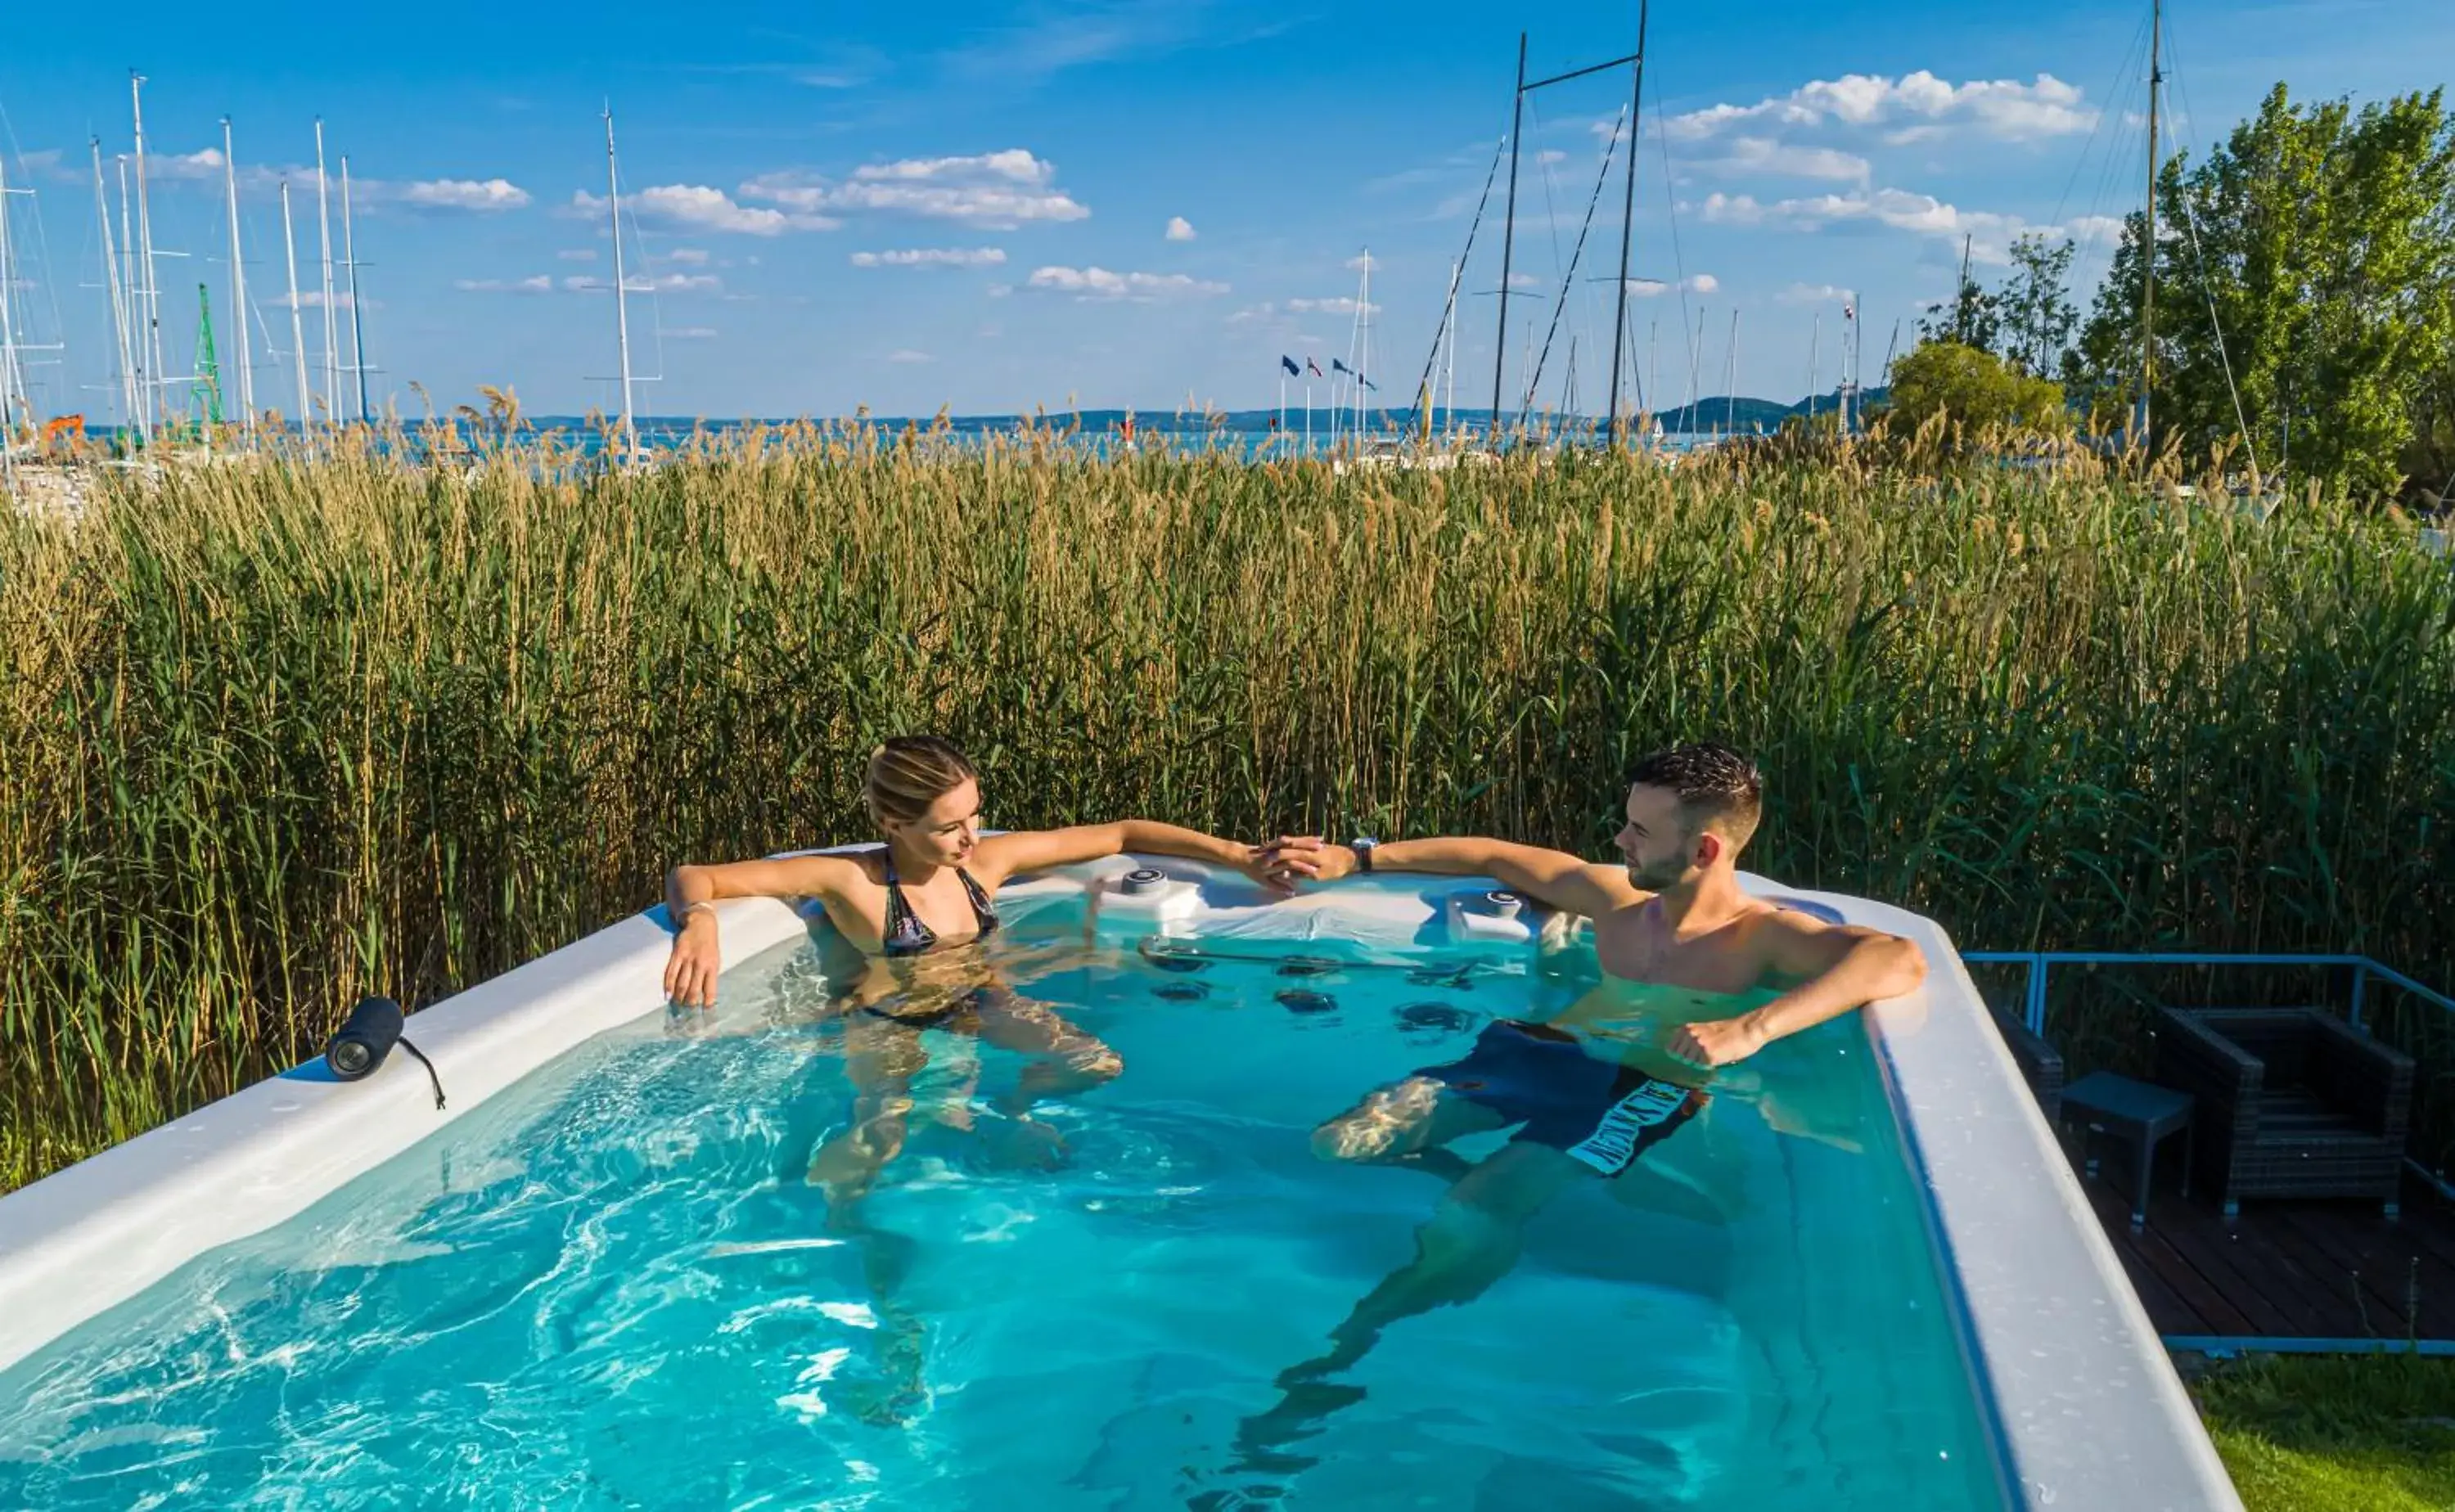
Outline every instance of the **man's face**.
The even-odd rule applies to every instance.
[[[1688,833],[1675,793],[1666,789],[1635,785],[1627,796],[1625,821],[1615,839],[1633,885],[1645,891],[1660,891],[1690,878],[1697,869],[1695,838]]]

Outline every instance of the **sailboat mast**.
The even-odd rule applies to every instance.
[[[1684,407],[1687,430],[1693,433],[1697,430],[1698,373],[1705,330],[1706,311],[1701,305],[1698,310],[1696,330],[1691,342],[1689,384]]]
[[[368,399],[363,347],[363,331],[358,278],[358,265],[355,252],[351,179],[348,157],[344,153],[340,159],[343,194],[344,260],[348,275],[348,292],[352,302],[352,313],[350,322],[352,369],[355,375],[360,424],[371,424],[371,412]]]
[[[628,466],[636,457],[637,442],[633,405],[633,384],[627,321],[626,282],[619,225],[619,188],[614,127],[609,105],[603,112],[608,154],[609,204],[612,231],[621,401],[622,464]]]
[[[2157,239],[2157,191],[2160,92],[2161,84],[2161,0],[2152,0],[2152,30],[2147,137],[2146,234],[2142,247],[2143,282],[2141,322],[2140,435],[2143,453],[2151,446],[2151,397],[2153,387],[2153,313]]]
[[[232,285],[232,309],[237,331],[237,401],[243,429],[252,436],[255,429],[255,409],[252,378],[252,365],[231,119],[226,115],[222,120]]]
[[[284,175],[279,185],[288,280],[288,302],[293,332],[293,349],[298,402],[298,422],[302,438],[306,435],[312,415],[312,397],[303,345],[304,337],[297,279],[295,246],[289,180]]]
[[[1737,365],[1736,344],[1740,312],[1735,307],[1733,312],[1727,362],[1726,388],[1726,433],[1735,436],[1735,394]]]
[[[12,414],[19,415],[30,431],[34,420],[17,356],[13,320],[10,308],[14,275],[8,211],[9,189],[6,176],[5,154],[0,154],[0,458],[9,455],[13,424]]]
[[[142,76],[132,71],[131,78],[137,196],[137,233],[140,239],[143,286],[138,294],[146,331],[144,348],[150,365],[140,393],[144,402],[144,427],[150,435],[159,418],[160,385],[164,372],[159,316],[158,287],[150,225],[150,211],[141,110]]]
[[[1526,32],[1521,32],[1510,144],[1510,176],[1504,230],[1503,262],[1499,291],[1492,396],[1489,426],[1489,443],[1496,449],[1500,439],[1500,408],[1505,359],[1507,316],[1513,252],[1513,217],[1525,90],[1525,70],[1528,41]]]
[[[118,250],[112,234],[109,199],[103,171],[98,136],[90,140],[106,288],[111,310],[120,389],[118,421],[123,428],[133,424],[133,393],[128,343],[128,320],[118,262]]]
[[[119,183],[120,233],[118,245],[120,285],[127,309],[127,321],[124,379],[132,403],[130,422],[141,439],[147,434],[141,299],[137,292],[136,245],[132,229],[127,155],[115,155],[114,165]]]
[[[1818,350],[1820,339],[1820,311],[1816,315],[1812,326],[1811,346],[1810,383],[1808,400],[1810,420],[1814,416],[1820,389],[1820,365]]]
[[[329,201],[322,124],[319,116],[314,122],[319,223],[319,248],[321,266],[321,299],[324,332],[324,355],[326,415],[328,423],[337,424],[338,376],[337,325],[335,305],[335,293],[331,249]]]
[[[1649,372],[1645,393],[1640,396],[1640,402],[1654,411],[1654,431],[1657,438],[1665,433],[1659,412],[1658,367],[1658,316],[1649,321]]]
[[[1446,318],[1444,368],[1445,402],[1448,423],[1453,427],[1455,418],[1455,378],[1456,296],[1463,271],[1463,262],[1454,260],[1449,307]]]
[[[1608,442],[1616,449],[1623,442],[1620,399],[1623,339],[1627,333],[1627,300],[1633,232],[1633,211],[1636,160],[1641,140],[1641,97],[1650,0],[1641,0],[1636,53],[1633,65],[1630,138],[1624,194],[1622,245],[1617,287],[1609,408]]]
[[[1367,373],[1371,365],[1369,353],[1370,311],[1370,253],[1368,246],[1363,252],[1358,306],[1354,433],[1360,445],[1366,431],[1365,402]]]

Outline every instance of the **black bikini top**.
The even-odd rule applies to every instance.
[[[909,907],[891,859],[886,862],[884,879],[888,897],[886,925],[883,941],[883,953],[889,957],[914,956],[932,949],[940,943],[937,933]],[[985,938],[1000,928],[1000,918],[986,891],[962,867],[956,872],[967,895],[975,916],[978,938]]]

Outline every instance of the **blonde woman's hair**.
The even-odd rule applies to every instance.
[[[873,821],[881,825],[916,822],[933,802],[966,780],[977,780],[978,771],[953,743],[934,736],[905,736],[889,738],[870,755],[864,779],[864,800]]]

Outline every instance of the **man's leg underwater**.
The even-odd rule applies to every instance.
[[[1513,1143],[1474,1165],[1454,1182],[1430,1220],[1416,1233],[1416,1257],[1376,1286],[1331,1333],[1331,1351],[1282,1372],[1276,1381],[1285,1394],[1277,1406],[1242,1423],[1236,1440],[1242,1464],[1250,1468],[1290,1473],[1311,1462],[1278,1452],[1282,1445],[1315,1433],[1321,1419],[1363,1397],[1363,1389],[1322,1379],[1355,1365],[1392,1321],[1478,1296],[1515,1264],[1525,1225],[1536,1212],[1570,1184],[1599,1179],[1596,1171],[1553,1149],[1530,1143]]]
[[[1309,1379],[1346,1368],[1360,1360],[1390,1323],[1434,1308],[1473,1300],[1513,1266],[1521,1251],[1525,1224],[1567,1186],[1599,1178],[1593,1169],[1546,1145],[1514,1142],[1471,1167],[1452,1184],[1429,1220],[1417,1230],[1415,1259],[1383,1280],[1332,1333],[1333,1350],[1283,1374],[1282,1382]]]

